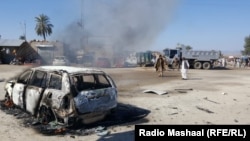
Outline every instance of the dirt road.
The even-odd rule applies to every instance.
[[[113,77],[117,85],[119,93],[119,103],[128,105],[149,111],[145,117],[108,127],[109,134],[106,136],[99,136],[95,133],[88,135],[80,136],[69,134],[58,136],[45,136],[38,133],[32,129],[23,125],[19,119],[0,110],[0,117],[1,121],[0,136],[1,140],[10,141],[33,141],[34,139],[38,141],[53,140],[76,140],[80,141],[87,140],[94,140],[101,141],[105,140],[114,141],[130,141],[134,140],[134,125],[137,124],[250,124],[249,114],[250,116],[250,76],[250,69],[224,69],[202,70],[189,70],[189,80],[181,80],[180,72],[176,70],[167,70],[164,77],[159,77],[153,68],[112,68],[110,69],[102,69]],[[26,68],[23,66],[18,66],[0,65],[0,79],[7,79]],[[167,94],[161,95],[150,93],[144,93],[143,91],[148,89],[157,90],[168,92]],[[3,87],[5,82],[0,82],[0,98],[3,99],[4,95]]]

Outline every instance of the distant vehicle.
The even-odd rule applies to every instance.
[[[137,63],[136,52],[132,52],[134,53],[130,53],[125,59],[124,63],[124,67],[136,67],[137,65]]]
[[[101,57],[97,59],[96,63],[96,67],[105,68],[110,68],[111,67],[111,63],[109,59],[107,58]]]
[[[172,64],[174,62],[173,60],[176,56],[180,61],[182,57],[185,57],[188,61],[190,65],[190,68],[199,69],[203,69],[207,70],[212,68],[215,62],[220,58],[221,58],[221,53],[222,52],[213,50],[209,51],[205,51],[191,50],[186,50],[186,48],[184,47],[179,47],[181,48],[171,49],[167,48],[163,50],[165,56],[168,63],[169,68],[170,67],[177,66]]]
[[[94,56],[92,55],[83,55],[82,59],[82,63],[84,67],[93,67],[94,63]]]
[[[52,64],[52,65],[59,66],[66,66],[70,65],[69,60],[64,56],[56,56],[53,61]]]
[[[39,67],[29,68],[6,83],[4,89],[6,93],[5,97],[6,103],[11,103],[29,113],[38,119],[41,123],[46,124],[50,122],[55,122],[61,125],[70,126],[79,121],[85,124],[88,124],[102,120],[112,111],[117,107],[117,90],[116,85],[112,78],[104,72],[98,69],[71,67],[73,66],[41,66]]]
[[[93,67],[94,66],[95,58],[93,54],[89,53],[90,54],[83,54],[79,55],[75,58],[77,58],[77,64],[81,64],[85,67]]]
[[[143,67],[154,66],[155,60],[156,59],[155,56],[154,56],[152,51],[148,51],[144,52],[138,52],[136,53],[137,63],[138,66]]]
[[[10,65],[21,65],[21,62],[16,58],[14,58],[10,63]]]

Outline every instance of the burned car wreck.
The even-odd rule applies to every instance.
[[[77,122],[75,121],[80,121],[84,124],[88,124],[102,120],[112,111],[117,108],[117,89],[114,81],[109,75],[102,71],[97,69],[68,66],[40,66],[38,67],[30,68],[15,77],[7,82],[4,88],[6,93],[5,100],[9,103],[13,103],[13,105],[24,110],[34,116],[40,123],[46,124],[52,121],[65,126],[70,126]]]

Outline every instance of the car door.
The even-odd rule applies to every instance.
[[[32,70],[28,70],[26,71],[20,75],[19,76],[17,79],[16,83],[15,84],[13,87],[12,96],[11,95],[14,104],[21,108],[24,108],[23,95],[24,92],[29,82],[30,77],[32,73]]]
[[[27,111],[33,115],[35,115],[38,107],[40,104],[40,103],[42,96],[44,90],[46,86],[46,76],[47,76],[46,72],[37,70],[37,71],[34,72],[30,80],[30,82],[25,91],[25,96],[24,94],[25,102],[25,107],[26,111]]]
[[[74,112],[73,105],[73,100],[71,99],[70,88],[70,81],[67,72],[63,72],[62,74],[51,73],[48,82],[48,86],[46,90],[44,92],[43,97],[41,101],[41,105],[45,105],[48,107],[60,117],[65,119]]]
[[[62,90],[62,77],[61,75],[52,73],[51,75],[50,73],[50,77],[48,82],[48,86],[46,90],[44,91],[44,95],[42,100],[42,104],[52,108],[53,109],[59,109],[60,107],[61,99],[63,98],[64,94],[64,92]]]

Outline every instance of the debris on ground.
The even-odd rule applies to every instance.
[[[225,92],[220,93],[223,95],[224,95],[228,94]]]
[[[187,91],[192,91],[194,89],[190,88],[185,88],[181,89],[176,89],[174,90],[180,93],[187,93]]]
[[[176,92],[183,93],[187,93],[187,91],[178,91]]]
[[[204,108],[197,106],[195,107],[198,109],[204,111],[208,113],[214,113],[214,112]]]
[[[187,89],[183,88],[184,89],[174,89],[178,91],[181,90],[194,90],[191,88],[185,88]]]
[[[170,115],[174,115],[179,114],[177,112],[175,113],[167,114]]]
[[[147,89],[149,90],[144,90],[143,93],[151,93],[161,95],[167,94],[169,92],[161,90],[157,90]]]
[[[4,78],[0,78],[0,82],[4,82],[6,80]]]
[[[220,104],[220,103],[210,100],[206,97],[204,99],[208,101],[216,104]]]
[[[178,109],[178,107],[170,107],[168,108],[174,109]]]
[[[101,126],[100,126],[96,128],[95,133],[99,136],[104,136],[109,134],[109,132],[105,127]]]

